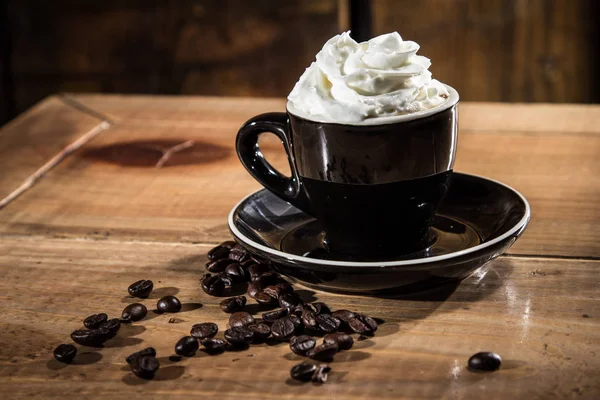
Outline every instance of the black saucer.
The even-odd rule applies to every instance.
[[[261,258],[270,260],[276,270],[292,279],[321,290],[362,293],[396,290],[410,291],[452,280],[463,279],[488,262],[505,252],[525,230],[530,218],[530,208],[528,202],[520,193],[501,183],[481,177],[454,172],[450,189],[436,215],[435,223],[430,232],[432,245],[420,252],[391,259],[361,259],[345,257],[328,252],[323,245],[323,234],[316,220],[265,189],[249,195],[233,208],[229,216],[229,227],[236,240],[252,253]]]

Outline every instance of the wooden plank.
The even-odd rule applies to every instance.
[[[116,120],[115,125],[52,172],[32,190],[0,213],[0,232],[15,234],[102,237],[107,234],[126,239],[217,243],[227,237],[226,217],[232,206],[245,195],[260,187],[241,167],[233,149],[234,137],[239,126],[247,119],[260,112],[279,109],[283,100],[188,98],[183,99],[139,97],[134,98],[85,96],[84,103]],[[544,116],[554,115],[553,121],[564,117],[571,107],[548,106],[524,108],[486,105],[467,104],[466,116],[461,116],[461,125],[473,128],[461,131],[456,169],[497,179],[515,187],[531,201],[534,216],[526,233],[510,251],[514,254],[534,254],[576,257],[597,257],[600,252],[600,210],[597,200],[600,196],[600,163],[596,160],[600,150],[600,135],[593,133],[574,133],[558,129],[550,134],[534,130],[533,117],[545,124]],[[272,137],[264,142],[266,155],[278,168],[286,169],[287,162],[279,144]],[[164,168],[154,168],[164,149],[193,140],[194,146],[174,155]],[[518,116],[509,127],[521,127],[523,131],[490,130],[502,123],[495,117],[490,117],[490,128],[485,125],[485,115],[505,115],[512,111]],[[587,107],[580,113],[591,121],[599,107]],[[581,122],[580,127],[587,128],[588,122]]]
[[[228,316],[217,307],[220,299],[208,297],[197,287],[208,246],[156,242],[148,243],[84,240],[4,237],[0,242],[0,291],[4,305],[0,318],[0,386],[8,398],[131,398],[143,394],[145,398],[215,397],[221,399],[310,399],[328,397],[341,399],[452,398],[494,399],[519,398],[564,398],[574,396],[591,399],[600,397],[600,360],[593,355],[600,351],[600,261],[585,261],[502,257],[457,287],[418,294],[382,298],[327,294],[296,287],[305,298],[327,302],[333,309],[348,308],[385,319],[375,337],[355,344],[355,349],[336,355],[329,381],[321,386],[295,384],[288,379],[289,368],[300,361],[285,344],[275,346],[257,345],[248,350],[211,357],[202,353],[177,363],[168,360],[175,342],[187,333],[193,323],[215,321],[224,330]],[[102,349],[79,348],[87,365],[61,365],[51,359],[53,347],[68,340],[71,331],[80,327],[84,316],[102,311],[116,317],[131,300],[125,296],[128,284],[142,278],[155,281],[155,293],[141,302],[152,308],[159,295],[176,294],[184,304],[184,311],[176,315],[154,315],[151,311],[146,320],[121,328],[119,335]],[[155,381],[145,382],[131,376],[123,360],[129,353],[148,346],[156,347],[162,367]],[[485,374],[470,373],[465,367],[468,356],[483,350],[498,352],[504,359],[501,371]],[[172,316],[182,319],[182,323],[168,323]]]

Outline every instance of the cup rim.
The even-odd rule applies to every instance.
[[[290,114],[298,118],[314,122],[338,125],[365,126],[386,125],[410,121],[427,117],[444,111],[456,105],[459,101],[459,94],[454,88],[446,84],[443,84],[448,91],[449,95],[445,102],[435,107],[428,109],[412,113],[395,116],[372,118],[368,118],[362,121],[350,122],[337,122],[330,120],[323,116],[314,116],[299,110],[288,100],[286,104],[286,111]]]

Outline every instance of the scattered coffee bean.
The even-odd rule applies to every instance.
[[[308,351],[312,350],[316,345],[316,341],[313,337],[306,335],[301,335],[299,336],[295,336],[290,339],[289,346],[293,353],[304,356],[306,355]]]
[[[181,356],[190,357],[194,356],[197,351],[199,347],[198,341],[195,337],[191,336],[185,336],[178,341],[175,346],[175,353]]]
[[[468,361],[468,369],[475,371],[494,371],[500,368],[502,362],[501,358],[498,354],[490,352],[479,352],[470,357]]]
[[[285,282],[280,282],[273,285],[270,285],[264,288],[264,292],[275,298],[280,298],[278,297],[285,294],[289,294],[293,292],[293,288],[292,287],[289,283]]]
[[[325,332],[329,333],[337,331],[340,328],[341,322],[340,320],[334,317],[329,314],[317,314],[315,318],[319,329]]]
[[[222,296],[225,290],[225,285],[222,279],[218,275],[206,274],[200,280],[201,284],[201,288],[202,288],[204,292],[212,296]]]
[[[144,356],[150,356],[155,357],[156,355],[156,351],[153,347],[149,347],[144,349],[137,352],[130,354],[126,359],[127,364],[131,364],[138,358]]]
[[[76,343],[84,346],[95,347],[101,347],[103,343],[110,339],[111,334],[109,330],[101,328],[97,328],[92,330],[77,330],[71,333],[71,339]]]
[[[168,320],[168,323],[181,323],[186,321],[180,318],[174,317]]]
[[[259,285],[254,283],[250,283],[248,286],[247,291],[248,296],[254,299],[257,294],[258,293],[262,290],[260,286]]]
[[[147,314],[147,307],[140,303],[134,303],[129,305],[123,310],[121,318],[124,321],[129,321],[136,322],[142,320]]]
[[[214,261],[210,261],[206,264],[206,268],[209,272],[216,273],[224,272],[227,267],[228,266],[232,264],[237,263],[235,261],[227,258],[223,258],[223,259],[216,260]]]
[[[247,300],[245,296],[238,296],[236,297],[228,298],[220,302],[220,309],[226,313],[231,313],[243,310]]]
[[[278,304],[277,298],[271,296],[265,292],[261,290],[260,289],[252,298],[258,303],[267,306],[274,306]]]
[[[372,335],[376,331],[378,326],[376,321],[372,318],[362,314],[354,314],[356,315],[347,322],[351,330],[359,334],[364,335]]]
[[[214,323],[210,322],[204,322],[206,323],[201,323],[193,325],[190,332],[191,336],[199,340],[203,340],[207,338],[212,338],[217,334],[218,330],[218,325]]]
[[[223,241],[219,246],[228,248],[230,249],[235,246],[239,244],[238,243],[234,241]]]
[[[84,326],[88,329],[94,329],[99,327],[100,325],[108,320],[108,318],[107,314],[103,313],[98,313],[100,314],[94,314],[89,316],[85,318],[83,322]]]
[[[224,292],[230,289],[234,284],[235,283],[231,276],[228,275],[224,272],[222,272],[217,274],[218,278],[222,281],[225,287],[225,288]]]
[[[207,258],[212,261],[215,260],[226,258],[228,257],[230,252],[230,248],[229,247],[221,246],[217,246],[210,250],[207,254]]]
[[[275,321],[284,317],[288,316],[290,310],[286,309],[278,309],[272,311],[266,312],[261,315],[261,318],[266,322],[271,323]]]
[[[267,265],[263,264],[253,264],[248,267],[249,278],[250,276],[251,281],[255,281],[256,280],[262,275],[270,272],[270,268]]]
[[[297,328],[293,321],[290,317],[286,317],[281,319],[274,321],[271,327],[272,336],[276,339],[283,341],[290,339],[297,331]]]
[[[303,328],[303,324],[300,318],[293,314],[291,314],[286,318],[289,318],[292,322],[294,325],[296,329],[296,333],[299,333]]]
[[[244,269],[239,263],[234,263],[227,266],[224,272],[231,278],[234,283],[239,283],[247,281],[246,272]]]
[[[246,327],[254,334],[252,342],[254,344],[262,343],[267,340],[271,333],[271,329],[268,325],[263,323],[253,324]]]
[[[155,357],[151,356],[143,356],[136,359],[131,365],[131,369],[134,374],[139,377],[143,379],[153,379],[154,376],[160,365],[158,361]]]
[[[312,381],[316,383],[321,383],[321,384],[326,382],[328,377],[328,373],[331,371],[331,367],[325,364],[320,364],[317,368],[312,377]]]
[[[287,293],[289,294],[284,294],[279,297],[278,300],[279,304],[281,308],[293,309],[298,305],[303,303],[299,296],[297,294],[293,293]]]
[[[157,305],[157,311],[160,313],[176,313],[180,311],[182,307],[182,305],[178,298],[174,296],[165,296],[158,300]]]
[[[318,328],[318,324],[316,318],[316,313],[307,308],[303,310],[301,317],[302,322],[305,328],[315,330]]]
[[[238,312],[232,313],[229,319],[229,323],[230,327],[246,327],[249,325],[255,324],[256,322],[253,316],[246,312],[242,311]]]
[[[269,272],[263,274],[259,276],[253,280],[250,280],[254,283],[257,284],[262,288],[264,288],[271,285],[275,285],[279,283],[281,283],[282,279],[277,273],[273,272]]]
[[[307,307],[317,314],[330,314],[330,310],[326,304],[322,302],[314,302],[312,303],[307,303],[306,306]]]
[[[337,310],[330,314],[334,317],[337,318],[346,324],[348,324],[351,319],[355,317],[355,313],[352,312],[348,310]]]
[[[141,298],[147,298],[150,294],[153,288],[153,282],[150,280],[140,280],[135,282],[128,287],[128,292],[131,296]]]
[[[254,333],[249,329],[245,327],[234,327],[228,329],[224,332],[224,336],[227,341],[234,346],[240,346],[250,344],[253,340]]]
[[[229,344],[225,341],[221,339],[217,338],[209,338],[203,340],[201,342],[205,349],[205,352],[212,355],[221,353],[227,350]]]
[[[53,354],[55,359],[60,362],[68,364],[73,360],[77,353],[77,348],[71,344],[61,344],[55,348]]]
[[[250,254],[247,252],[248,251],[238,244],[232,247],[229,254],[229,258],[238,262],[242,262],[246,260],[250,257]]]
[[[108,331],[108,339],[111,339],[115,337],[120,329],[121,325],[121,321],[117,318],[113,318],[100,325],[98,329],[103,329]]]
[[[291,368],[290,373],[291,378],[298,381],[307,382],[311,381],[312,378],[317,369],[317,365],[306,363],[301,363]]]
[[[331,361],[338,350],[337,344],[333,343],[324,343],[315,347],[306,354],[309,358],[321,361]]]
[[[325,336],[322,343],[333,343],[337,345],[340,350],[348,350],[352,348],[354,343],[353,338],[349,335],[345,333],[341,332],[334,333],[330,333]]]

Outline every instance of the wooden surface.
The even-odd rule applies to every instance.
[[[0,195],[5,196],[63,147],[102,122],[110,120],[111,126],[64,160],[27,191],[0,211],[0,294],[4,310],[0,315],[0,388],[3,398],[130,398],[143,395],[149,398],[211,397],[221,399],[290,399],[457,398],[572,398],[595,399],[600,397],[600,277],[600,178],[600,106],[461,103],[457,169],[501,180],[522,192],[532,203],[532,223],[510,252],[458,286],[412,295],[373,298],[322,293],[298,287],[306,300],[318,298],[336,308],[351,308],[386,320],[375,337],[336,357],[329,382],[322,386],[299,385],[287,379],[289,368],[300,360],[285,345],[253,347],[247,351],[211,357],[202,354],[175,364],[167,359],[175,343],[195,322],[214,321],[224,328],[227,316],[218,309],[218,299],[207,297],[198,286],[208,248],[229,237],[225,215],[240,198],[259,187],[239,164],[232,147],[236,130],[247,118],[264,111],[283,110],[284,100],[225,98],[72,95],[49,98],[0,131]],[[149,314],[148,319],[122,329],[119,337],[100,350],[83,349],[82,365],[63,366],[52,360],[52,352],[90,313],[105,312],[116,316],[130,300],[125,298],[127,285],[141,278],[153,279],[157,292],[143,303],[152,306],[158,295],[176,294],[185,305],[181,323],[168,323],[170,316]],[[123,358],[135,349],[156,346],[163,366],[156,380],[148,383],[130,376]],[[465,368],[469,355],[483,350],[495,351],[505,359],[501,371],[476,375]],[[270,162],[283,169],[286,163],[279,144],[267,136],[263,142]],[[191,140],[194,145],[173,155],[160,169],[155,167],[164,150]]]

